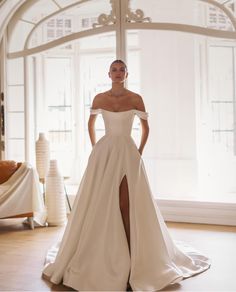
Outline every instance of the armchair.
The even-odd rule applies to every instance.
[[[0,219],[13,218],[27,217],[30,225],[31,229],[34,229],[34,221],[35,213],[45,214],[45,210],[37,176],[35,171],[29,164],[25,163],[18,163],[14,161],[0,161]],[[41,215],[41,221],[44,221]]]

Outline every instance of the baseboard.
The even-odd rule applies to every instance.
[[[176,200],[156,199],[157,203],[163,216],[165,221],[180,222],[197,223],[210,224],[225,225],[236,226],[236,203],[209,202],[199,201]]]
[[[156,199],[159,208],[165,220],[165,221],[195,223],[209,224],[224,225],[236,226],[236,203],[211,202],[195,200],[166,199],[160,198],[162,199]],[[72,206],[76,195],[68,195]],[[70,212],[68,208],[67,210],[68,214]]]

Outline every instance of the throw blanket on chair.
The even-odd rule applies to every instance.
[[[19,168],[7,181],[0,185],[0,218],[8,217],[26,213],[33,212],[35,222],[40,225],[44,225],[46,220],[46,211],[44,205],[42,194],[40,188],[38,176],[36,171],[29,163],[23,163]]]

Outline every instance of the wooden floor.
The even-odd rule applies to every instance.
[[[41,274],[47,249],[53,244],[59,240],[63,232],[63,228],[57,227],[38,227],[32,231],[22,224],[22,219],[9,219],[7,220],[0,220],[0,291],[68,291],[70,290],[62,285],[52,285],[41,278]],[[192,245],[210,257],[212,261],[212,266],[208,271],[191,278],[185,280],[178,284],[169,287],[163,291],[236,291],[236,269],[235,265],[236,259],[236,227],[232,227],[207,225],[167,223],[173,239],[184,241]]]

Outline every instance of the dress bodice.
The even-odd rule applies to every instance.
[[[98,109],[94,109],[90,108],[90,114],[100,114],[101,112],[104,121],[105,127],[105,134],[108,135],[121,135],[130,136],[131,134],[132,126],[135,114],[140,118],[146,120],[148,119],[148,113],[146,112],[134,109],[123,111],[117,112],[105,110],[100,108]]]

